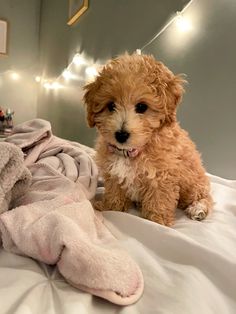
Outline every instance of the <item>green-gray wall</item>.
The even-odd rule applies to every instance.
[[[9,49],[8,56],[0,56],[0,106],[5,108],[9,107],[13,109],[15,112],[14,120],[16,124],[36,117],[37,109],[37,85],[34,79],[34,77],[38,69],[39,45],[39,30],[40,8],[40,0],[0,0],[0,18],[6,19],[9,23]],[[20,74],[20,78],[17,82],[11,79],[11,71],[15,71]]]
[[[10,69],[20,71],[23,79],[17,82],[11,81],[7,75],[0,75],[0,105],[12,106],[16,113],[15,122],[21,122],[36,116],[36,93],[37,85],[32,78],[41,68],[44,79],[54,79],[58,77],[76,52],[82,53],[88,62],[103,63],[109,58],[127,50],[131,52],[141,47],[154,36],[176,11],[181,10],[188,1],[138,0],[90,0],[89,9],[73,27],[66,26],[68,15],[68,0],[0,0],[0,17],[9,19],[10,25],[10,53],[8,57],[0,57],[0,73]],[[201,152],[208,171],[217,175],[230,178],[236,178],[236,146],[235,142],[236,128],[236,108],[234,99],[236,43],[235,39],[236,19],[236,2],[232,0],[194,0],[183,14],[192,20],[193,27],[191,31],[184,34],[178,33],[174,23],[143,51],[151,53],[161,60],[176,73],[186,73],[188,82],[184,99],[178,114],[182,126],[187,129]],[[95,132],[86,126],[84,109],[82,103],[82,86],[85,81],[84,66],[75,72],[82,78],[65,83],[60,79],[65,87],[57,91],[52,91],[39,88],[37,103],[38,116],[50,120],[55,134],[62,137],[79,141],[93,146]]]
[[[186,10],[184,16],[192,21],[192,31],[184,33],[178,32],[174,23],[156,40],[144,51],[148,53],[152,53],[159,58],[171,68],[175,73],[186,73],[189,84],[186,87],[186,92],[183,103],[180,107],[179,112],[179,118],[183,127],[188,130],[192,138],[196,143],[202,154],[203,159],[208,171],[214,174],[228,178],[236,178],[236,105],[235,96],[236,80],[235,76],[236,70],[236,41],[235,37],[236,23],[236,1],[232,0],[194,0]]]

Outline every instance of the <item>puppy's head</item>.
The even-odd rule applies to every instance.
[[[141,147],[150,141],[152,134],[161,128],[172,123],[176,120],[176,108],[180,101],[183,93],[183,85],[184,81],[180,76],[176,76],[166,67],[162,63],[155,60],[152,56],[135,54],[131,55],[126,54],[109,62],[103,69],[94,82],[85,86],[85,93],[84,100],[87,106],[87,117],[89,126],[92,127],[96,126],[99,132],[106,142],[119,148],[128,149],[136,147]]]

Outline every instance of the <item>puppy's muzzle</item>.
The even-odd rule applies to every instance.
[[[130,133],[120,130],[122,131],[119,131],[115,132],[115,136],[116,140],[120,143],[125,143],[129,137],[130,135]]]

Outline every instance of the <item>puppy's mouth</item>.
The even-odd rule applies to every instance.
[[[119,148],[116,146],[112,144],[108,144],[108,150],[111,154],[112,153],[122,156],[126,158],[128,157],[133,158],[137,156],[139,154],[140,150],[139,148],[133,148],[123,149]]]

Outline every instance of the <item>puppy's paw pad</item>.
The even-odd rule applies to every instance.
[[[193,205],[190,205],[185,211],[186,214],[190,219],[200,221],[206,218],[207,214],[207,210],[205,205],[199,202]]]

